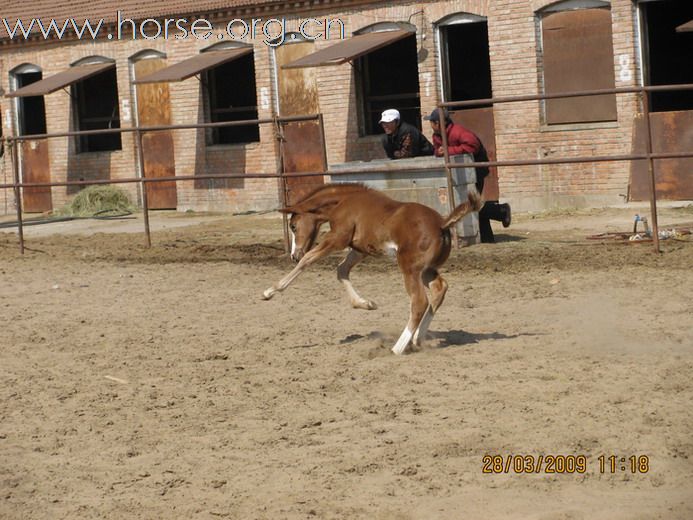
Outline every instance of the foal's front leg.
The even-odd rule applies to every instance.
[[[373,301],[365,299],[358,294],[354,288],[349,278],[350,270],[365,258],[365,255],[353,249],[350,249],[348,254],[345,258],[339,265],[337,270],[338,278],[344,286],[347,292],[352,307],[370,310],[376,309],[377,305]]]
[[[335,251],[344,248],[339,246],[336,242],[326,237],[318,246],[306,253],[293,270],[284,277],[276,284],[263,292],[263,299],[268,300],[272,298],[276,292],[280,292],[287,288],[305,269],[317,261]]]

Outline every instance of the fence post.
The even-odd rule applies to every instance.
[[[15,202],[17,214],[18,231],[20,254],[24,254],[25,249],[24,244],[23,224],[22,195],[20,187],[19,170],[19,161],[18,157],[19,151],[19,141],[7,139],[7,142],[11,152],[11,158],[13,178],[14,188]]]
[[[143,144],[143,139],[141,130],[138,127],[135,132],[136,133],[137,149],[138,161],[140,172],[140,182],[142,195],[143,214],[147,249],[151,247],[151,240],[148,209],[148,201],[146,185],[144,178],[145,178],[145,168]]]
[[[447,182],[448,200],[449,211],[451,214],[455,207],[455,202],[453,181],[451,169],[449,166],[450,158],[448,149],[447,130],[446,108],[438,107],[439,122],[441,135],[444,161],[444,165]],[[456,226],[452,226],[451,229],[454,246],[459,248],[459,243],[457,233]]]
[[[279,159],[278,162],[278,170],[280,185],[281,203],[285,209],[289,204],[288,197],[288,186],[286,180],[286,175],[284,169],[284,159],[283,147],[284,138],[281,127],[281,123],[278,117],[274,115],[275,133],[275,137],[278,142]],[[290,253],[288,227],[289,227],[288,220],[286,213],[282,213],[282,224],[284,243],[284,249],[286,254]]]
[[[649,95],[644,88],[641,92],[646,138],[646,149],[648,164],[648,170],[650,181],[650,203],[651,219],[654,248],[657,253],[661,252],[659,243],[656,198],[656,183],[654,167],[654,160],[652,156],[653,149],[650,119],[649,100]]]
[[[324,171],[327,172],[328,168],[328,161],[326,147],[326,143],[323,114],[319,112],[318,117],[318,121],[320,129],[321,144],[323,155],[323,159]]]

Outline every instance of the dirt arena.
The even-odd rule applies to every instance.
[[[189,215],[158,215],[154,220],[171,224],[153,234],[153,248],[145,250],[141,233],[95,233],[121,229],[114,223],[79,233],[79,222],[65,224],[57,236],[46,225],[27,228],[27,253],[20,257],[14,233],[0,233],[0,519],[460,519],[612,520],[693,519],[693,268],[693,240],[666,240],[660,256],[648,245],[586,240],[586,235],[632,228],[632,209],[517,216],[511,229],[497,228],[499,243],[455,250],[443,271],[451,290],[434,321],[426,348],[402,357],[389,353],[406,322],[409,304],[396,267],[389,259],[368,259],[351,274],[356,289],[379,305],[375,311],[352,310],[335,273],[337,255],[312,269],[272,301],[261,301],[261,292],[292,267],[283,253],[280,221],[275,215],[215,217],[182,227]],[[693,206],[661,210],[660,223],[693,226]],[[500,465],[483,463],[486,455],[502,457]],[[544,461],[529,474],[531,457]],[[584,473],[573,465],[584,456]]]

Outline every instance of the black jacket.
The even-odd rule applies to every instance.
[[[402,121],[392,135],[382,134],[381,140],[383,147],[387,155],[390,159],[395,159],[411,157],[433,155],[433,146],[428,140],[417,128],[410,124]]]

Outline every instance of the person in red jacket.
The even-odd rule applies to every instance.
[[[445,120],[448,149],[448,155],[454,155],[467,153],[473,155],[475,162],[485,162],[489,161],[487,153],[480,139],[471,131],[459,124],[453,123],[446,111]],[[496,201],[486,201],[479,213],[479,230],[482,243],[495,243],[495,238],[491,227],[490,220],[500,221],[506,229],[511,223],[511,209],[509,204],[500,204]],[[424,118],[429,121],[433,132],[432,140],[435,156],[444,157],[439,110],[435,108],[432,113]],[[484,179],[489,173],[488,167],[476,167],[477,176],[476,187],[479,193],[483,193]]]
[[[478,137],[473,133],[461,125],[454,123],[448,118],[446,128],[447,132],[448,152],[449,155],[468,154],[475,155],[481,150],[482,145]],[[432,114],[424,118],[430,121],[433,132],[432,140],[434,151],[434,155],[438,157],[444,157],[442,137],[440,131],[440,125],[438,119],[439,115],[436,109]]]

